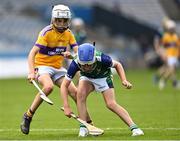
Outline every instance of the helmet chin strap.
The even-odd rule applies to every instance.
[[[65,29],[65,27],[61,28],[57,28],[57,27],[53,25],[58,32],[62,33],[70,27],[68,25]]]

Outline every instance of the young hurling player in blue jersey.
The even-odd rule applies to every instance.
[[[129,89],[133,86],[132,85],[129,81],[127,81],[125,73],[121,63],[118,62],[114,60],[109,56],[104,54],[101,52],[95,50],[94,46],[88,43],[85,43],[79,46],[77,55],[71,63],[69,67],[68,71],[62,83],[61,88],[61,93],[64,103],[64,114],[69,117],[70,117],[70,113],[72,112],[68,102],[68,87],[77,71],[81,71],[80,72],[81,75],[79,79],[79,83],[77,93],[77,105],[79,116],[83,120],[87,121],[87,113],[88,113],[86,105],[86,100],[89,94],[95,90],[99,92],[101,92],[107,107],[109,109],[120,117],[130,128],[132,132],[132,136],[135,136],[144,135],[143,131],[135,124],[126,110],[116,102],[115,97],[114,88],[112,78],[111,68],[115,68],[122,82],[122,85]],[[79,136],[83,137],[88,135],[88,130],[84,127],[86,126],[81,125],[80,127]]]

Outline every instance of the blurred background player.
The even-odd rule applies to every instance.
[[[179,59],[178,57],[179,62],[178,66],[180,66],[180,34],[179,37]]]
[[[87,34],[85,29],[85,25],[83,19],[81,18],[73,18],[71,24],[72,22],[71,26],[72,24],[72,30],[74,34],[76,40],[78,44],[79,45],[80,45],[85,42],[86,38],[87,38]]]
[[[85,28],[85,24],[82,18],[80,18],[76,17],[78,18],[73,18],[71,22],[71,29],[73,33],[77,43],[79,45],[83,43],[84,43],[87,38],[87,34]],[[67,59],[66,58],[66,62],[67,68],[71,62],[71,60]],[[72,51],[72,48],[71,49]],[[73,55],[73,52],[72,53]]]
[[[52,92],[54,84],[60,87],[62,81],[66,73],[66,69],[62,66],[64,58],[66,58],[70,57],[70,52],[67,51],[68,46],[72,46],[70,47],[73,48],[74,52],[77,52],[78,45],[72,33],[69,29],[70,22],[71,18],[71,14],[70,10],[67,6],[63,5],[55,5],[52,10],[52,14],[51,25],[47,26],[41,31],[35,44],[31,50],[29,54],[28,59],[29,72],[28,77],[29,81],[36,79],[42,85],[42,89],[43,91],[47,96]],[[23,116],[22,122],[20,128],[21,126],[21,131],[25,134],[29,133],[30,124],[33,116],[35,112],[42,102],[43,101],[40,97],[38,93],[31,105],[27,111]],[[75,102],[76,100],[76,88],[72,82],[68,88],[69,93]]]
[[[71,81],[78,70],[79,71],[81,75],[79,79],[79,83],[77,93],[77,105],[79,116],[82,120],[87,120],[87,112],[88,114],[86,103],[87,98],[89,94],[95,90],[98,92],[101,92],[107,107],[110,110],[119,116],[128,126],[131,130],[132,132],[132,136],[135,136],[144,135],[143,131],[135,124],[126,110],[116,102],[115,97],[114,88],[113,84],[111,68],[115,68],[122,82],[122,85],[129,89],[133,86],[132,85],[129,81],[127,81],[125,73],[121,63],[111,59],[111,57],[104,54],[100,52],[96,51],[94,46],[88,43],[83,43],[85,44],[80,45],[78,49],[78,52],[76,57],[71,63],[66,76],[62,83],[61,88],[61,93],[63,98],[64,104],[65,104],[67,108],[64,108],[64,112],[66,116],[70,116],[71,111],[69,106],[67,97],[68,93],[68,88],[71,83]],[[79,136],[83,137],[88,135],[88,130],[84,127],[86,126],[81,125],[80,127]]]
[[[85,28],[85,24],[82,18],[76,17],[78,18],[73,18],[71,22],[71,28],[77,43],[79,45],[85,42],[87,38],[87,34]],[[66,68],[68,68],[72,60],[68,59],[64,60],[66,61]],[[77,72],[75,82],[75,84],[78,84],[78,80],[80,75],[79,72]],[[74,53],[72,52],[71,52],[72,54]],[[71,49],[72,51],[72,48]]]
[[[165,84],[168,79],[170,79],[172,80],[172,84],[175,88],[179,88],[180,87],[178,82],[177,79],[176,72],[176,68],[178,65],[179,47],[179,39],[175,29],[176,29],[176,24],[173,20],[167,19],[166,20],[164,23],[164,28],[165,30],[159,43],[155,44],[155,48],[157,53],[161,58],[163,61],[163,66],[160,68],[156,77],[159,82],[159,88],[162,89],[165,87]]]
[[[154,41],[154,47],[155,51],[159,58],[159,62],[160,66],[157,71],[156,74],[155,73],[153,80],[154,78],[154,83],[158,83],[160,78],[163,74],[165,71],[167,64],[167,57],[165,52],[165,48],[162,45],[161,40],[164,33],[166,32],[167,28],[167,23],[169,20],[168,16],[167,18],[166,16],[162,21],[162,29],[161,27],[158,33],[159,33],[159,34],[155,36]]]

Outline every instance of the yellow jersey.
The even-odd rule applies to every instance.
[[[180,36],[179,39],[179,45],[178,43],[179,47],[179,60],[180,58]]]
[[[62,33],[59,32],[55,29],[54,28],[52,24],[48,26],[47,26],[43,29],[40,32],[37,40],[34,46],[39,47],[40,49],[38,53],[36,54],[35,59],[35,67],[40,66],[48,66],[53,67],[58,69],[58,68],[62,67],[64,59],[62,52],[65,52],[69,46],[72,48],[76,46],[77,46],[77,44],[74,36],[72,32],[68,29]]]
[[[162,38],[162,44],[166,51],[167,58],[168,57],[178,57],[179,53],[179,45],[178,41],[179,43],[178,35],[175,33],[168,33],[168,32],[164,34]]]

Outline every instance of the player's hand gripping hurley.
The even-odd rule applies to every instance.
[[[32,80],[33,85],[37,88],[40,94],[40,97],[46,102],[51,105],[53,105],[53,103],[45,94],[40,88],[38,85],[35,81],[36,80]]]
[[[87,122],[83,120],[78,117],[73,113],[71,113],[71,117],[72,117],[80,123],[81,123],[86,126],[86,127],[88,130],[90,135],[95,135],[93,136],[102,135],[104,132],[105,131],[92,125],[87,123]],[[64,111],[64,107],[61,107],[61,110]]]

